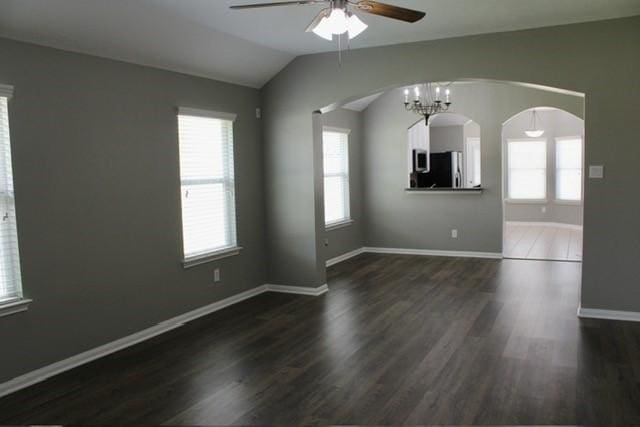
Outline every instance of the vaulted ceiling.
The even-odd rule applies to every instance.
[[[229,5],[262,2],[255,0],[0,0],[0,35],[9,38],[217,79],[259,88],[298,55],[336,50],[337,44],[325,41],[303,30],[323,5],[281,7],[238,11],[229,9]],[[361,18],[370,28],[351,42],[351,48],[358,48],[555,25],[640,15],[640,0],[385,0],[385,2],[428,12],[426,18],[413,25],[361,13]]]

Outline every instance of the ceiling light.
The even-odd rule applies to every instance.
[[[420,86],[416,85],[414,88],[414,99],[412,104],[409,99],[410,92],[408,88],[404,90],[404,106],[407,111],[412,111],[417,114],[422,115],[425,119],[425,124],[429,126],[429,119],[434,115],[448,111],[452,103],[450,99],[451,92],[449,88],[445,89],[446,99],[443,103],[440,97],[440,83],[427,83],[422,85],[423,91],[420,90]]]
[[[526,132],[525,133],[528,137],[535,138],[539,137],[543,135],[545,131],[539,127],[537,125],[537,116],[535,108],[534,110],[533,108],[532,113],[531,120],[529,129],[524,131]]]
[[[348,38],[353,39],[363,32],[368,26],[352,13],[352,10],[410,23],[418,22],[425,16],[425,12],[405,8],[382,3],[372,0],[300,0],[298,1],[279,1],[263,3],[236,5],[230,6],[231,9],[240,10],[279,6],[310,5],[324,4],[328,6],[320,11],[306,28],[306,32],[313,32],[321,38],[332,41],[334,35],[341,35],[348,32]],[[340,53],[340,36],[338,42],[338,49]]]
[[[529,137],[536,138],[541,136],[544,134],[544,130],[528,130],[524,133]]]
[[[356,15],[349,11],[346,4],[341,7],[327,8],[320,12],[312,24],[308,27],[307,31],[311,31],[325,40],[332,41],[334,35],[341,35],[347,33],[349,39],[353,39],[369,27]]]
[[[333,37],[333,33],[332,33],[330,25],[329,25],[327,17],[323,17],[318,24],[312,31],[320,37],[329,41],[332,41]]]
[[[360,34],[369,26],[359,19],[355,14],[350,13],[347,21],[348,33],[349,39],[352,39],[356,37]]]
[[[333,34],[339,35],[344,33],[348,30],[347,21],[347,17],[344,10],[339,8],[334,8],[331,13],[327,19],[327,23]]]

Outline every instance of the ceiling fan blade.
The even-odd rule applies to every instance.
[[[327,17],[330,13],[330,8],[326,8],[328,9],[324,9],[317,14],[308,26],[305,31],[307,32],[311,32],[318,25],[322,19],[322,18]]]
[[[268,7],[281,6],[302,5],[317,4],[322,3],[326,3],[326,0],[299,0],[297,1],[290,1],[267,3],[254,4],[240,5],[230,6],[231,9],[240,10],[244,9],[248,9]]]
[[[412,23],[421,20],[426,14],[423,12],[414,10],[391,5],[371,0],[361,0],[354,4],[353,6],[360,11],[372,14],[386,17]]]

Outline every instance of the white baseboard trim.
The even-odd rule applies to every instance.
[[[256,287],[232,296],[205,306],[193,310],[165,321],[159,323],[159,325],[163,325],[167,324],[172,325],[181,326],[191,321],[215,312],[232,305],[261,294],[268,291],[266,285],[261,285]]]
[[[330,267],[331,266],[339,263],[346,260],[354,257],[363,253],[365,248],[358,248],[358,249],[351,251],[333,258],[326,261],[326,267]]]
[[[640,322],[640,312],[622,311],[611,310],[595,309],[584,308],[580,306],[577,313],[578,317],[582,318],[605,319],[610,320],[629,321]]]
[[[174,325],[167,323],[163,325],[157,325],[125,337],[54,363],[24,374],[4,383],[0,384],[0,397],[2,397],[45,380],[49,378],[90,362],[164,333],[182,326],[178,324]]]
[[[419,249],[388,248],[383,247],[363,247],[363,252],[373,253],[392,254],[414,255],[431,256],[459,257],[472,258],[479,258],[502,259],[503,257],[501,253],[486,252],[466,251],[435,250]]]
[[[316,288],[305,287],[291,286],[282,285],[266,284],[267,290],[271,292],[289,293],[294,294],[313,296],[318,296],[326,293],[329,289],[327,283],[321,286]]]
[[[580,225],[563,223],[553,222],[545,222],[511,221],[504,222],[508,225],[523,226],[551,226],[576,230],[582,230],[584,226]]]
[[[0,384],[0,397],[2,397],[45,380],[49,378],[121,350],[180,327],[186,323],[266,292],[276,292],[315,296],[321,295],[329,290],[326,284],[316,288],[264,284],[224,299],[161,322],[154,326],[62,360],[27,373]]]

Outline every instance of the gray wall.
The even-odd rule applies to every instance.
[[[472,121],[467,123],[464,126],[464,140],[466,141],[467,138],[476,137],[480,137],[480,134],[481,130],[478,124]]]
[[[430,148],[432,153],[451,151],[457,151],[464,152],[464,128],[461,124],[460,126],[446,126],[430,127]]]
[[[360,112],[343,109],[338,109],[321,116],[322,125],[350,130],[349,137],[349,170],[350,210],[351,218],[354,222],[350,225],[325,231],[324,242],[328,242],[324,249],[324,261],[363,247],[363,220],[362,199],[363,195],[362,168],[362,116]]]
[[[640,234],[628,231],[640,229],[640,205],[630,184],[640,181],[640,171],[635,164],[640,155],[640,122],[636,117],[640,107],[640,17],[396,45],[348,51],[340,66],[334,53],[299,56],[262,89],[266,123],[264,135],[266,153],[269,250],[272,261],[269,277],[282,283],[316,287],[325,282],[325,272],[318,247],[323,235],[321,192],[314,158],[317,154],[317,134],[313,112],[400,85],[428,81],[447,81],[465,79],[487,79],[528,83],[570,90],[586,94],[586,164],[606,165],[605,180],[586,180],[585,190],[583,283],[581,298],[582,307],[618,310],[640,311],[640,274],[634,265],[640,256]],[[478,201],[481,215],[495,218],[487,227],[490,233],[500,235],[501,212],[498,191],[489,190],[479,199],[494,198],[490,206]],[[499,168],[498,159],[484,156],[483,171]],[[500,247],[494,242],[476,246],[494,250]],[[490,189],[498,188],[500,180],[485,182]],[[488,110],[497,105],[486,104]]]
[[[481,134],[482,180],[483,194],[474,194],[406,193],[406,129],[415,119],[415,114],[404,111],[402,104],[402,88],[391,90],[380,97],[364,111],[364,130],[365,194],[364,202],[366,246],[417,249],[472,251],[502,253],[502,149],[501,136],[503,122],[529,106],[541,105],[558,106],[581,116],[583,108],[583,98],[505,84],[483,83],[466,83],[453,86],[453,110],[471,119],[479,125]],[[462,142],[463,126],[432,128],[432,136]],[[451,239],[451,229],[458,229],[458,239]],[[432,138],[432,150],[437,151]]]
[[[259,103],[258,90],[113,61],[0,39],[0,83],[13,85],[16,91],[9,105],[17,211],[24,291],[34,301],[27,312],[0,318],[0,382],[140,330],[164,320],[264,283],[266,276],[262,181],[263,171],[260,126],[254,112]],[[185,106],[237,113],[235,137],[238,240],[244,248],[240,255],[186,270],[181,267],[181,236],[176,106]],[[213,285],[213,268],[220,266],[222,281]]]
[[[556,110],[554,111],[540,111],[536,114],[540,120],[538,128],[545,129],[545,134],[541,137],[547,139],[547,203],[518,203],[510,201],[506,202],[504,213],[506,221],[553,222],[578,225],[582,225],[582,201],[575,204],[555,201],[556,184],[555,161],[555,137],[584,136],[584,121],[564,111]],[[530,127],[531,112],[524,112],[515,116],[505,123],[503,130],[503,145],[510,139],[520,139],[525,138],[524,131]],[[506,165],[506,145],[504,145],[504,161]],[[504,173],[505,189],[507,185],[507,174]],[[546,208],[544,213],[542,207]]]

